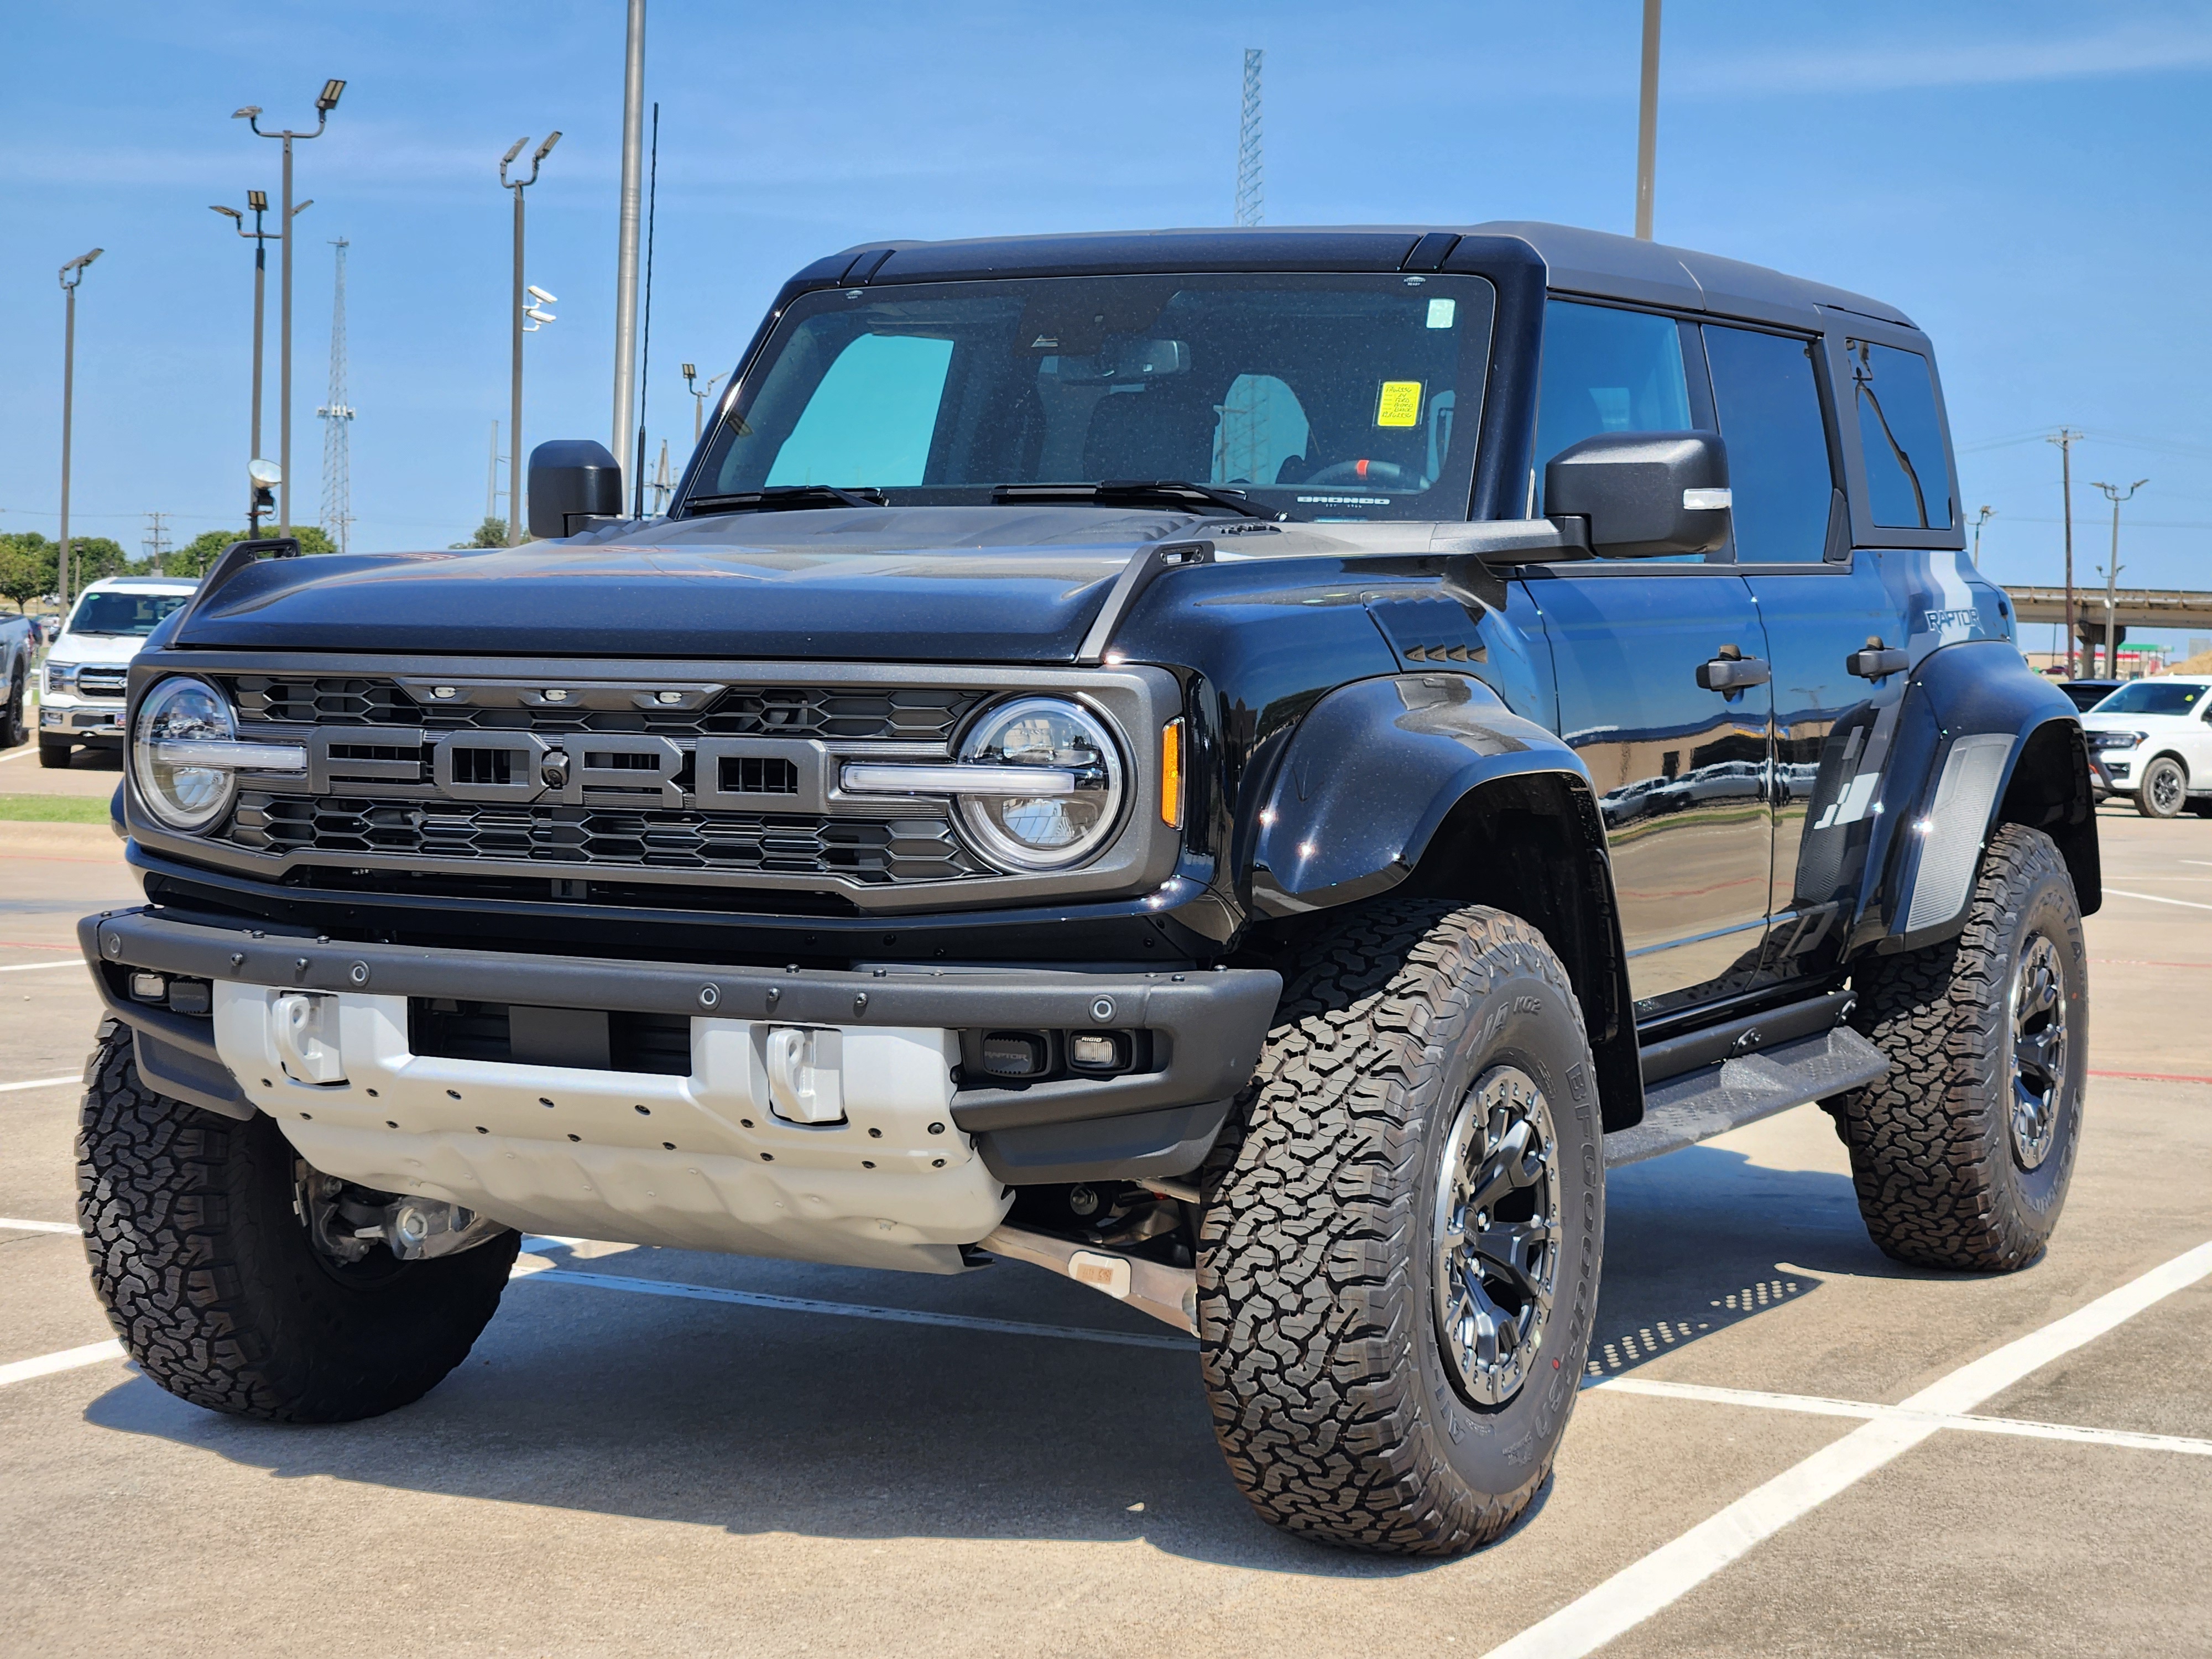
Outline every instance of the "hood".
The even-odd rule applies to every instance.
[[[262,560],[223,582],[177,629],[179,647],[496,655],[1036,662],[1071,660],[1112,583],[1138,549],[1194,521],[1188,513],[1071,507],[982,507],[781,511],[628,524],[585,536],[512,548]]]
[[[146,636],[83,634],[64,631],[52,647],[48,659],[55,663],[111,665],[129,663],[148,642]]]

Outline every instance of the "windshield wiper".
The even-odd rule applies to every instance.
[[[881,507],[889,504],[882,491],[868,487],[850,489],[823,484],[769,486],[759,489],[690,497],[685,503],[686,509],[713,512],[765,511],[842,507]]]
[[[1189,507],[1196,512],[1216,507],[1244,517],[1282,522],[1286,516],[1251,500],[1245,493],[1182,480],[1115,480],[1096,483],[1004,483],[994,487],[991,496],[994,504],[1071,502],[1100,504],[1155,504]]]

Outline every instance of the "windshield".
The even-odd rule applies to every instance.
[[[67,627],[71,633],[143,637],[150,634],[157,623],[189,602],[190,595],[118,591],[91,592],[82,596]]]
[[[1482,386],[1489,349],[1495,290],[1480,276],[1273,274],[1036,278],[830,291],[804,295],[787,312],[712,441],[690,504],[711,512],[714,496],[809,483],[880,491],[894,504],[987,503],[994,486],[1171,479],[1248,491],[1257,505],[1298,519],[1465,519]]]
[[[2209,690],[2205,684],[2144,679],[2126,684],[2096,704],[2094,713],[2184,715],[2195,711]]]

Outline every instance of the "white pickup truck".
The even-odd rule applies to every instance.
[[[191,578],[125,575],[100,580],[85,587],[49,653],[44,672],[39,726],[40,765],[48,768],[67,767],[76,747],[119,749],[123,745],[125,684],[131,662],[158,623],[189,601],[199,584]],[[21,743],[21,695],[29,659],[27,647],[22,666],[15,668],[7,726],[9,743]]]

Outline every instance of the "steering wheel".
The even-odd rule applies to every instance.
[[[1299,482],[1306,486],[1335,483],[1395,483],[1403,481],[1407,471],[1401,465],[1383,461],[1362,459],[1329,465]]]

